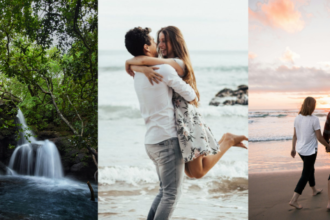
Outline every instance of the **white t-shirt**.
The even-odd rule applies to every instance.
[[[318,147],[318,142],[315,131],[319,130],[321,129],[319,120],[316,116],[312,115],[304,116],[300,114],[295,118],[294,125],[296,132],[297,139],[296,150],[300,155],[307,156],[314,154],[315,154],[316,150]]]
[[[185,100],[190,101],[194,100],[196,97],[194,90],[185,82],[180,78],[174,68],[167,64],[155,65],[160,69],[154,70],[163,76],[162,83],[151,85],[147,77],[143,73],[135,72],[134,81],[135,90],[137,94],[140,105],[141,116],[144,118],[147,129],[145,137],[145,144],[155,144],[173,137],[177,137],[177,134],[175,126],[174,109],[172,102],[173,90],[182,96]]]

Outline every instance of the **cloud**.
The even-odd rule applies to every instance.
[[[294,99],[300,99],[298,100],[305,99],[306,98],[306,94],[301,95],[303,96],[297,97],[289,97],[287,98]],[[324,96],[312,96],[313,98],[317,100],[320,99],[324,98]]]
[[[328,12],[330,12],[330,0],[327,0],[325,7]]]
[[[249,8],[249,18],[260,22],[265,25],[269,26],[273,28],[279,28],[291,33],[295,32],[300,31],[304,28],[305,23],[302,19],[301,13],[295,8],[295,4],[290,0],[269,0],[269,3],[261,3],[261,2],[257,4],[259,10],[254,11]]]
[[[330,89],[329,84],[330,72],[326,70],[318,68],[312,67],[289,67],[285,65],[278,66],[277,68],[268,68],[262,67],[257,63],[249,63],[249,87],[251,91],[256,92],[311,92],[321,94],[330,94]]]
[[[319,64],[324,66],[330,68],[330,61],[321,61],[323,62],[319,62]]]
[[[309,18],[313,17],[315,16],[311,13],[308,13],[307,16]]]
[[[250,52],[248,54],[248,59],[252,60],[256,58],[258,56],[254,53]]]
[[[283,55],[282,56],[281,58],[280,56],[280,60],[284,62],[289,62],[293,64],[295,59],[300,58],[300,55],[294,52],[288,47],[287,47]]]

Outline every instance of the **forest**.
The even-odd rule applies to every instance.
[[[80,149],[85,148],[94,153],[97,148],[97,98],[98,62],[97,49],[98,35],[97,4],[97,0],[1,0],[0,6],[0,102],[2,106],[7,105],[17,106],[24,114],[27,123],[36,135],[43,131],[52,131],[68,138],[72,146]],[[0,117],[0,130],[9,129],[17,124],[13,118]],[[18,109],[12,108],[5,114],[13,114]],[[6,108],[0,108],[0,113]]]

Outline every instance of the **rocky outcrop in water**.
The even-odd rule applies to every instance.
[[[244,85],[240,85],[237,90],[228,89],[228,88],[223,89],[216,94],[214,98],[210,101],[209,105],[217,106],[232,105],[248,105],[248,86]]]

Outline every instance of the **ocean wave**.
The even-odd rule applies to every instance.
[[[317,114],[312,114],[318,117],[327,117],[328,114],[327,114],[315,113]]]
[[[230,117],[232,116],[247,117],[248,115],[248,107],[246,106],[240,106],[236,105],[238,106],[211,106],[203,107],[199,108],[200,113],[205,117],[214,117],[226,116]]]
[[[236,66],[223,66],[205,67],[200,67],[198,66],[194,67],[194,71],[199,71],[216,72],[248,72],[248,66],[240,65]]]
[[[99,167],[99,183],[105,185],[112,185],[118,183],[123,183],[132,185],[137,186],[141,184],[150,183],[158,183],[158,177],[156,173],[155,168],[153,164],[147,167],[125,166],[121,166]],[[215,181],[221,178],[225,179],[230,180],[234,178],[241,178],[248,179],[248,168],[247,161],[221,161],[213,167],[207,174],[203,179],[209,181]],[[203,183],[191,180],[193,181],[189,183],[196,185]]]
[[[101,120],[112,120],[116,119],[127,118],[134,119],[141,118],[141,114],[139,108],[132,106],[99,106],[98,112],[98,118]]]
[[[125,66],[123,65],[121,66],[115,66],[101,67],[97,68],[100,69],[98,70],[102,72],[113,71],[124,71],[125,73]]]
[[[247,117],[252,118],[261,118],[272,117],[276,117],[281,118],[289,116],[294,116],[294,117],[298,115],[295,111],[294,113],[292,112],[285,112],[281,113],[283,112],[276,114],[269,113],[255,112],[253,113],[249,112],[249,116]],[[325,113],[315,113],[312,115],[319,117],[325,117],[328,115]],[[287,114],[284,114],[285,113]]]
[[[270,117],[286,117],[288,115],[286,114],[280,114],[276,115],[270,115]]]
[[[140,110],[138,106],[132,106],[126,105],[114,106],[111,105],[107,106],[99,106],[99,113],[98,115],[100,120],[111,120],[125,118],[129,118],[134,119],[141,118],[141,115]],[[248,113],[247,115],[248,110],[247,106],[217,106],[219,107],[211,106],[204,106],[206,107],[201,107],[198,109],[201,114],[205,117],[232,117],[236,116],[241,117],[247,117]]]
[[[285,117],[289,115],[287,114],[273,114],[266,113],[262,114],[253,114],[251,115],[250,113],[249,118],[260,118],[273,117],[277,117],[281,118],[279,117]]]
[[[263,137],[253,138],[249,138],[249,142],[260,142],[275,141],[279,141],[292,140],[292,136],[282,136],[278,137]]]
[[[270,115],[267,113],[264,114],[259,114],[249,115],[249,118],[264,118]]]
[[[243,66],[237,65],[239,66],[222,66],[206,67],[198,66],[194,67],[194,71],[198,71],[215,72],[248,72],[248,66],[241,65]],[[109,66],[99,67],[99,69],[101,72],[112,71],[125,71],[125,66],[123,65],[121,66]]]

